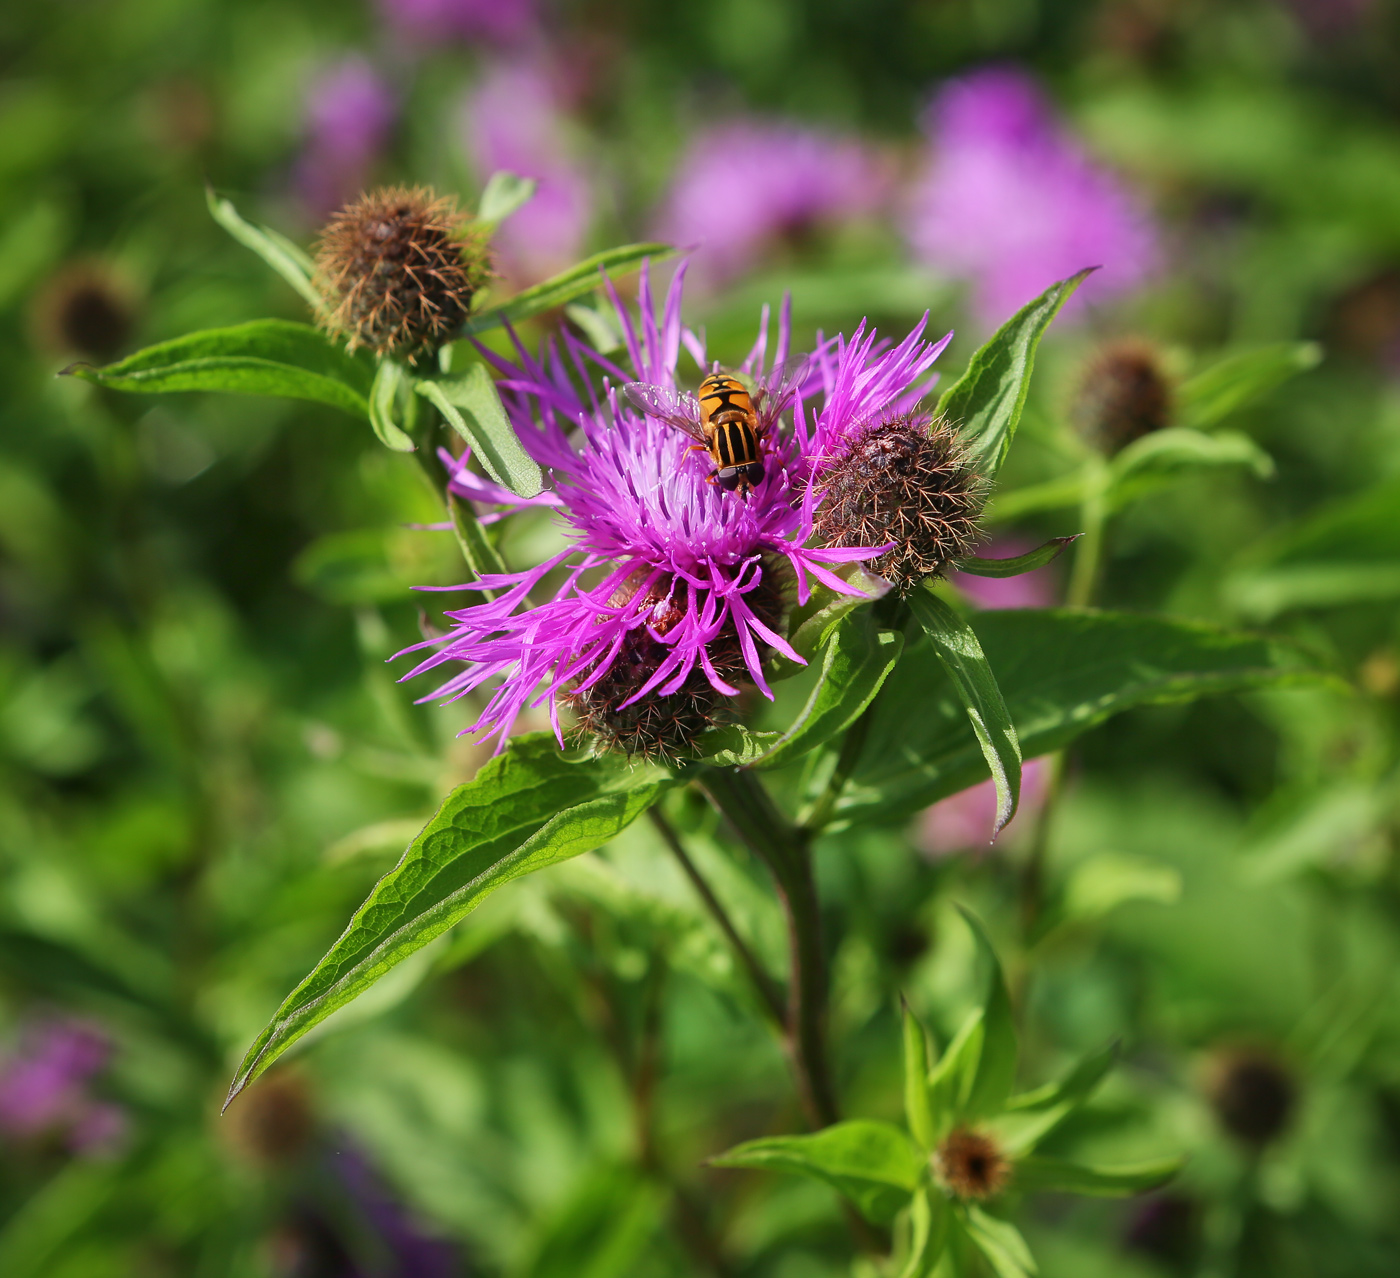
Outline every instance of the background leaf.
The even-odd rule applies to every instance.
[[[1026,1191],[1050,1191],[1109,1197],[1127,1196],[1156,1188],[1170,1181],[1181,1170],[1182,1160],[1175,1158],[1115,1167],[1090,1167],[1055,1159],[1032,1156],[1016,1162],[1013,1182],[1016,1188]]]
[[[1209,428],[1296,375],[1315,367],[1322,359],[1321,347],[1311,342],[1287,342],[1231,354],[1185,381],[1177,388],[1177,416],[1179,425],[1199,430]]]
[[[976,1072],[967,1100],[967,1112],[972,1118],[995,1114],[1003,1107],[1011,1091],[1017,1069],[1018,1047],[1010,1001],[1000,961],[981,921],[965,907],[959,906],[959,910],[972,933],[982,962],[987,969],[982,1021],[983,1035]]]
[[[968,1235],[991,1266],[998,1278],[1026,1278],[1037,1273],[1037,1267],[1024,1239],[1014,1225],[1008,1221],[992,1216],[974,1204],[965,1207],[964,1226]]]
[[[374,372],[369,358],[350,355],[312,326],[283,320],[263,319],[225,328],[205,330],[143,349],[114,364],[99,368],[84,364],[71,365],[65,372],[90,382],[117,390],[148,393],[201,391],[297,398],[327,403],[361,418],[369,414],[368,396]]]
[[[1015,728],[990,665],[972,628],[929,588],[913,591],[907,601],[962,705],[996,786],[997,810],[991,838],[1002,829],[1015,813],[1020,793],[1022,755]]]
[[[450,928],[492,892],[509,881],[595,848],[621,831],[677,781],[659,769],[631,766],[615,757],[573,760],[561,755],[551,733],[513,739],[505,753],[485,764],[475,779],[456,788],[353,917],[344,934],[288,998],[244,1058],[229,1092],[230,1101],[308,1030],[370,986],[396,964]]]
[[[231,201],[218,196],[210,186],[206,191],[206,200],[211,216],[235,239],[258,255],[297,291],[317,313],[322,309],[322,298],[313,283],[314,264],[304,250],[276,231],[247,222],[237,211]]]
[[[741,1145],[712,1160],[716,1166],[754,1168],[805,1175],[825,1181],[854,1202],[865,1217],[878,1223],[889,1220],[907,1201],[918,1186],[924,1170],[924,1160],[906,1133],[891,1124],[867,1120],[838,1123],[811,1135],[762,1138]]]
[[[996,674],[1027,758],[1057,749],[1110,716],[1135,706],[1178,702],[1221,693],[1316,682],[1330,676],[1293,644],[1198,623],[1143,616],[1063,609],[989,611],[973,617],[970,624]],[[920,641],[911,643],[880,697],[864,756],[837,804],[837,815],[900,822],[918,809],[987,777],[987,768],[962,706],[932,652]],[[921,707],[916,719],[907,714],[909,704]]]
[[[483,190],[478,204],[477,221],[495,227],[505,220],[531,199],[535,194],[538,184],[537,180],[504,170],[499,170],[491,174]]]
[[[998,330],[991,340],[974,354],[962,376],[945,391],[938,402],[937,413],[958,424],[970,447],[973,464],[987,478],[995,477],[1007,455],[1026,400],[1037,346],[1054,316],[1094,268],[1090,267],[1056,284],[1020,310]]]

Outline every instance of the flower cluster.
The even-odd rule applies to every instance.
[[[850,341],[825,342],[797,375],[791,428],[775,428],[765,440],[764,478],[744,497],[708,482],[711,460],[676,426],[632,408],[617,388],[635,380],[673,392],[683,346],[702,370],[710,369],[703,340],[681,326],[684,265],[677,272],[657,316],[648,273],[641,275],[639,323],[612,292],[630,363],[628,371],[565,331],[538,360],[517,343],[515,363],[490,355],[511,421],[528,451],[553,477],[553,491],[530,501],[558,508],[569,545],[529,570],[485,577],[465,588],[499,594],[448,614],[450,633],[417,646],[433,650],[407,677],[444,666],[461,666],[433,695],[456,699],[499,679],[475,728],[504,739],[524,708],[546,704],[560,739],[559,702],[570,700],[583,727],[628,754],[677,754],[749,682],[771,698],[763,661],[773,651],[801,662],[783,635],[787,604],[807,601],[814,581],[842,594],[860,594],[832,569],[889,551],[888,539],[871,545],[825,544],[814,532],[823,466],[864,423],[911,411],[931,384],[926,371],[947,342],[925,343],[921,328],[891,350],[862,328]],[[757,340],[739,370],[763,387],[790,361],[790,314],[783,306],[771,355],[766,309]],[[461,497],[518,508],[526,503],[472,474],[463,460],[454,463],[452,488]],[[531,605],[528,596],[553,572],[564,579],[550,599]]]

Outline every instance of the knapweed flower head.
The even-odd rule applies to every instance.
[[[1135,440],[1170,425],[1173,406],[1173,386],[1158,348],[1145,340],[1129,337],[1106,343],[1089,358],[1081,372],[1073,413],[1082,430],[1106,452],[1115,453]]]
[[[103,362],[113,359],[128,346],[137,322],[136,298],[132,287],[111,263],[83,258],[61,268],[41,287],[34,304],[35,335],[41,344],[56,353],[80,355]]]
[[[931,1161],[938,1182],[954,1197],[965,1200],[981,1200],[995,1196],[1005,1187],[1011,1172],[1011,1164],[992,1135],[974,1128],[961,1126],[955,1128],[944,1137],[934,1150]]]
[[[973,283],[973,305],[979,321],[991,327],[1057,281],[1091,264],[1102,267],[1069,306],[1085,296],[1103,299],[1136,286],[1153,270],[1158,256],[1155,231],[1144,209],[1116,176],[1090,159],[1079,142],[1059,127],[1034,83],[1019,70],[987,69],[948,83],[929,109],[925,122],[930,141],[928,170],[912,194],[907,225],[912,248],[924,263]]]
[[[474,728],[504,739],[525,707],[546,704],[561,742],[560,702],[572,702],[605,743],[634,754],[675,753],[747,682],[771,697],[762,662],[773,650],[801,662],[782,634],[787,594],[805,602],[814,579],[843,594],[860,594],[832,571],[834,565],[868,558],[877,548],[808,547],[812,523],[802,500],[814,455],[810,412],[799,387],[791,429],[775,429],[765,443],[764,476],[745,497],[708,482],[713,463],[680,429],[635,408],[617,388],[634,380],[673,392],[683,344],[704,371],[710,368],[702,340],[681,329],[682,265],[656,314],[648,272],[641,273],[639,322],[612,292],[631,368],[625,369],[565,331],[538,360],[517,344],[516,364],[488,355],[501,375],[498,388],[523,446],[553,477],[553,492],[535,503],[557,505],[569,546],[527,571],[486,577],[464,588],[502,593],[495,598],[446,615],[453,624],[447,636],[418,645],[436,650],[405,678],[438,667],[462,667],[433,695],[457,698],[491,684],[489,700]],[[761,384],[789,359],[790,319],[785,305],[770,361],[766,310],[757,341],[739,371]],[[460,496],[486,501],[519,501],[460,467],[451,485]],[[532,605],[526,597],[558,568],[565,578],[551,598]],[[628,710],[648,699],[657,702],[654,721]]]
[[[463,114],[465,142],[471,161],[483,180],[496,170],[506,170],[537,180],[534,197],[501,226],[495,237],[505,273],[530,283],[558,271],[579,258],[592,214],[593,196],[587,170],[571,152],[568,124],[560,103],[559,75],[542,59],[505,62],[492,68],[466,98]]]
[[[890,179],[877,157],[858,141],[779,122],[739,120],[704,130],[692,141],[675,176],[658,223],[658,236],[672,243],[695,246],[693,262],[705,281],[718,283],[744,272],[775,240],[800,236],[815,226],[852,220],[875,212],[889,195]]]
[[[306,143],[296,165],[295,184],[304,204],[318,217],[323,217],[362,190],[390,136],[397,110],[393,92],[366,58],[354,54],[328,66],[314,77],[306,94]]]
[[[1287,1129],[1296,1107],[1298,1088],[1294,1076],[1275,1052],[1253,1046],[1227,1048],[1217,1052],[1206,1067],[1205,1091],[1221,1126],[1232,1136],[1247,1145],[1262,1148],[1278,1139]]]
[[[380,356],[391,356],[415,363],[447,341],[469,313],[472,298],[490,274],[487,245],[450,198],[438,197],[428,188],[388,187],[369,192],[337,213],[322,231],[316,254],[317,281],[328,302],[322,322],[347,339],[350,348],[367,347]]]
[[[978,521],[985,502],[986,486],[970,464],[956,425],[934,417],[919,405],[936,380],[924,376],[953,335],[936,342],[925,341],[921,323],[900,345],[883,350],[874,331],[861,326],[848,343],[840,339],[827,376],[827,391],[817,430],[819,457],[807,499],[818,541],[830,547],[883,546],[884,550],[869,562],[872,569],[903,593],[972,551],[979,537]]]

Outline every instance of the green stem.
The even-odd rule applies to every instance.
[[[738,769],[705,769],[699,783],[748,848],[767,865],[774,878],[787,920],[791,960],[788,1005],[785,1018],[785,1041],[798,1083],[799,1096],[811,1126],[818,1129],[839,1121],[827,1059],[825,1037],[827,987],[825,955],[822,947],[819,908],[807,839],[783,816],[755,775]]]
[[[647,813],[669,849],[678,862],[708,911],[725,936],[740,963],[747,973],[763,1008],[775,1026],[781,1030],[785,1028],[786,1020],[782,994],[777,984],[760,963],[740,934],[721,903],[690,857],[667,818],[655,807]]]
[[[870,724],[877,702],[872,702],[847,731],[831,775],[818,798],[801,814],[799,829],[809,837],[821,831],[831,820],[837,803],[846,785],[858,764],[869,733]]]
[[[1098,453],[1085,462],[1084,485],[1080,509],[1082,534],[1075,546],[1075,555],[1066,597],[1069,605],[1075,607],[1089,607],[1092,601],[1100,569],[1107,509],[1108,468],[1105,459]]]

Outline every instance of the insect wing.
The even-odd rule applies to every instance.
[[[626,383],[621,389],[624,395],[636,409],[647,415],[658,419],[681,430],[701,443],[705,443],[698,403],[692,396],[645,382]]]
[[[758,379],[755,397],[759,432],[766,433],[789,406],[814,365],[811,356],[797,355],[774,367]]]

